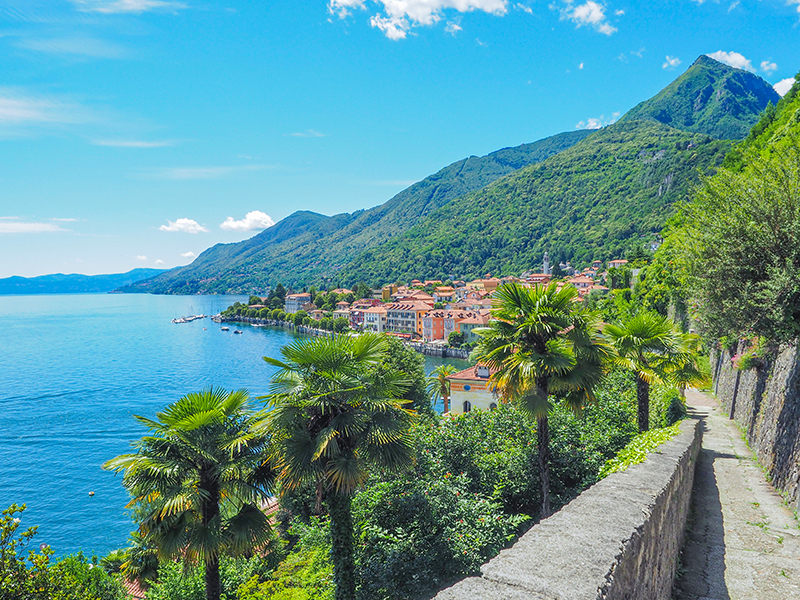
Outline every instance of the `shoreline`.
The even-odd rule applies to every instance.
[[[334,332],[306,326],[298,326],[288,322],[254,317],[247,317],[227,318],[216,315],[211,319],[216,323],[242,323],[252,325],[278,327],[285,329],[291,329],[297,333],[319,337],[328,336],[333,336]],[[468,350],[423,342],[400,340],[407,346],[416,352],[423,355],[464,360],[468,360],[470,351]]]

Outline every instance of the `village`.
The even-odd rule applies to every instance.
[[[545,252],[541,272],[528,271],[517,277],[493,277],[489,274],[484,278],[471,281],[412,280],[407,285],[391,284],[370,291],[369,297],[348,301],[343,298],[355,298],[356,292],[345,287],[315,293],[329,299],[333,293],[338,300],[333,310],[326,310],[314,303],[312,291],[289,293],[285,296],[283,312],[287,315],[302,316],[302,324],[314,329],[314,322],[322,324],[323,320],[345,324],[352,330],[385,333],[415,346],[460,348],[464,350],[463,357],[477,343],[479,336],[476,329],[488,326],[491,320],[492,296],[500,286],[513,282],[523,286],[545,285],[555,281],[558,287],[573,285],[578,291],[577,301],[584,301],[589,294],[606,294],[609,290],[610,270],[625,267],[628,263],[626,259],[610,260],[604,267],[602,261],[594,261],[590,266],[578,271],[568,263],[550,264],[549,256]],[[443,410],[452,414],[461,414],[476,410],[494,410],[499,401],[497,390],[488,382],[493,371],[480,363],[448,375],[451,393]],[[263,304],[251,304],[246,308],[254,315],[273,315],[266,297]]]
[[[545,252],[541,272],[526,272],[517,277],[512,276],[499,278],[488,275],[484,278],[467,282],[458,280],[446,285],[440,280],[413,280],[407,285],[392,284],[373,290],[371,298],[337,302],[335,309],[327,313],[312,302],[312,295],[308,292],[288,294],[285,298],[284,310],[288,315],[304,311],[313,320],[320,321],[324,318],[347,319],[350,329],[388,333],[409,341],[419,340],[427,343],[458,346],[474,344],[478,338],[474,330],[487,325],[491,318],[492,295],[500,285],[512,282],[525,286],[548,284],[557,278]],[[578,290],[580,300],[592,292],[605,293],[610,289],[605,285],[609,269],[619,268],[627,264],[626,259],[608,261],[604,271],[602,261],[594,261],[591,266],[579,271],[573,269],[569,263],[558,264],[558,272],[565,275],[556,281],[559,286],[572,285]],[[354,294],[351,289],[339,288],[327,292],[343,296]],[[253,309],[265,308],[265,305],[251,305]]]

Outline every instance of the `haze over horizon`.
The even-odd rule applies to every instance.
[[[0,83],[0,135],[3,189],[0,215],[0,277],[68,273],[122,273],[137,267],[167,268],[186,264],[212,244],[243,240],[301,208],[330,215],[378,205],[412,183],[467,155],[482,155],[572,129],[602,127],[664,87],[703,54],[762,76],[782,94],[799,68],[795,43],[800,16],[800,0],[666,2],[642,7],[634,3],[559,0],[550,4],[501,0],[309,0],[278,6],[254,6],[242,1],[205,2],[153,0],[0,0],[0,45],[7,55]]]

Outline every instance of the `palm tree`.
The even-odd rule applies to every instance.
[[[643,432],[649,430],[649,407],[650,387],[652,383],[674,383],[678,386],[703,380],[698,367],[693,337],[679,332],[675,323],[668,318],[652,311],[642,311],[624,321],[606,325],[604,331],[605,336],[616,352],[615,363],[635,373],[637,388],[637,418],[639,431]]]
[[[541,519],[550,515],[549,469],[550,449],[548,417],[552,393],[558,393],[576,412],[593,398],[593,389],[602,377],[604,365],[608,355],[607,347],[600,335],[599,319],[596,314],[581,308],[576,303],[578,292],[573,286],[564,286],[560,291],[554,282],[548,286],[525,287],[515,284],[504,285],[496,293],[492,312],[494,319],[487,328],[476,330],[481,336],[474,355],[477,360],[496,371],[492,377],[503,396],[519,404],[537,423],[537,453],[542,501]]]
[[[200,392],[187,395],[170,405],[153,420],[139,416],[134,417],[148,427],[151,432],[133,445],[138,452],[116,457],[102,465],[105,469],[124,473],[123,485],[134,495],[129,507],[140,505],[145,516],[139,528],[144,538],[155,545],[161,558],[181,557],[189,563],[203,562],[205,568],[206,596],[208,600],[220,600],[219,560],[223,553],[238,555],[246,554],[264,545],[270,536],[269,520],[259,508],[259,502],[270,496],[274,473],[263,457],[266,450],[266,438],[252,430],[258,414],[251,405],[248,393],[243,390],[228,393],[221,388],[210,388]]]
[[[443,400],[443,412],[446,413],[449,411],[449,400],[451,391],[451,387],[449,377],[457,372],[456,368],[449,364],[444,364],[436,367],[427,379],[427,392],[433,397],[434,402],[440,398]]]
[[[412,463],[409,427],[413,412],[402,407],[406,401],[399,397],[408,383],[400,372],[379,368],[387,353],[387,342],[383,335],[367,333],[356,337],[343,336],[301,339],[281,349],[283,361],[265,357],[266,361],[280,370],[273,378],[268,404],[272,409],[261,426],[271,432],[273,442],[272,455],[279,472],[279,481],[284,489],[290,490],[309,483],[316,487],[318,505],[325,501],[330,519],[336,600],[353,600],[355,593],[355,571],[351,498],[357,487],[365,481],[370,463],[392,469],[406,468]]]

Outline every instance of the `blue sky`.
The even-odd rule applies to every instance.
[[[481,0],[308,0],[251,2],[231,0],[0,0],[0,277],[60,272],[96,274],[185,264],[213,243],[241,241],[300,208],[330,214],[374,206],[451,162],[569,130],[606,124],[668,84],[702,54],[710,54],[782,86],[800,70],[800,0],[683,1]]]

